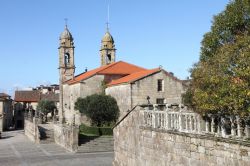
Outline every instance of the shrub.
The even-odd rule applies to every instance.
[[[87,126],[83,124],[81,124],[80,127],[80,133],[81,133],[89,135],[101,136],[102,135],[113,135],[113,132],[111,127],[101,127]]]
[[[88,96],[85,98],[78,98],[75,104],[75,109],[86,115],[87,117],[91,119],[92,124],[99,127],[104,125],[105,124],[111,124],[117,121],[117,120],[119,116],[119,108],[118,108],[116,100],[112,97],[108,95],[100,94],[94,94],[90,96]]]

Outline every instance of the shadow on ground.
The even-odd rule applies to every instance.
[[[81,146],[81,145],[91,141],[92,140],[96,139],[97,138],[101,136],[90,136],[82,134],[79,134],[79,138],[78,145]]]

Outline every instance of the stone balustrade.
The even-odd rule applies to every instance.
[[[229,138],[238,139],[250,139],[250,128],[249,124],[250,120],[246,118],[244,120],[238,116],[234,116],[216,115],[209,114],[203,117],[181,105],[171,105],[163,104],[159,105],[155,104],[156,105],[144,106],[141,107],[140,114],[141,126],[170,131],[174,131],[187,133],[194,134],[207,135],[211,135],[217,137]]]

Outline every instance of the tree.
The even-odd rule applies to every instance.
[[[235,0],[230,3],[229,3],[224,11],[220,13],[216,16],[214,16],[213,23],[211,27],[211,31],[205,34],[203,39],[202,41],[201,52],[200,61],[205,61],[211,58],[213,58],[220,47],[226,44],[235,43],[237,37],[235,36],[242,35],[249,35],[250,19],[250,4],[249,0]]]
[[[93,95],[85,97],[86,98],[78,98],[75,104],[75,110],[79,110],[80,112],[84,114],[89,118],[91,119],[93,125],[95,125],[99,127],[105,124],[109,124],[113,122],[116,122],[119,116],[119,108],[118,108],[116,100],[112,97],[108,95],[100,94],[93,94]]]
[[[47,121],[47,114],[53,111],[54,111],[54,110],[56,107],[55,103],[53,101],[47,100],[41,100],[38,102],[37,109],[37,110],[41,111],[45,116],[46,120],[44,121]]]
[[[221,112],[225,114],[235,114],[243,116],[250,112],[250,36],[250,2],[247,0],[236,0],[228,4],[225,11],[214,17],[214,21],[210,32],[204,35],[202,43],[200,61],[196,64],[195,64],[191,70],[191,75],[192,79],[190,87],[186,94],[183,95],[184,103],[191,105],[195,110],[201,113],[214,113]]]

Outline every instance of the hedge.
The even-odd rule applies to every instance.
[[[87,126],[83,124],[81,124],[80,127],[80,133],[87,134],[89,134],[98,136],[105,135],[113,135],[113,131],[111,127],[101,127]]]

